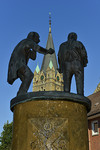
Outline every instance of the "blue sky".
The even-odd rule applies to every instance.
[[[58,53],[59,45],[63,42],[67,40],[68,33],[72,32],[76,32],[78,36],[78,40],[82,42],[85,46],[87,51],[89,63],[85,69],[85,96],[92,94],[100,81],[100,69],[99,71],[100,57],[100,0],[62,0],[15,0],[2,0],[0,3],[0,60],[0,76],[1,74],[0,83],[0,98],[1,96],[0,103],[0,133],[1,133],[3,126],[7,121],[11,122],[13,118],[13,114],[10,110],[10,100],[15,97],[21,82],[18,78],[11,87],[7,82],[7,77],[8,65],[11,54],[14,48],[18,42],[25,38],[30,31],[35,31],[39,33],[41,42],[38,44],[46,48],[47,37],[48,39],[49,23],[49,12],[51,12],[52,22],[52,33],[55,49],[56,54]],[[43,56],[44,55],[38,54],[35,61],[30,60],[28,65],[34,73],[37,62],[41,68]],[[72,92],[76,91],[75,90],[75,82],[73,78],[72,88]],[[32,92],[32,83],[28,91]]]

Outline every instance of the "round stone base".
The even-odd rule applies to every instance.
[[[13,111],[14,115],[13,135],[12,150],[88,150],[88,137],[87,128],[88,130],[87,121],[87,109],[89,112],[90,108],[90,101],[85,97],[74,94],[70,94],[63,92],[36,92],[34,93],[29,93],[25,95],[14,98],[11,102],[11,110]]]

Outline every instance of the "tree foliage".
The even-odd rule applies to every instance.
[[[11,150],[12,134],[12,128],[13,122],[9,123],[8,120],[6,124],[4,124],[2,134],[1,132],[0,141],[0,150]]]

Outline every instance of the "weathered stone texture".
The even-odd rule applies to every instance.
[[[87,126],[87,111],[85,106],[76,102],[66,101],[60,100],[62,101],[52,100],[53,101],[47,100],[39,100],[37,101],[31,101],[19,104],[17,104],[14,108],[14,120],[13,137],[13,141],[12,150],[88,150],[88,145]]]

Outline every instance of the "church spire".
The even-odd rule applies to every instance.
[[[34,73],[33,86],[33,90],[34,92],[39,91],[63,91],[63,83],[62,74],[58,74],[60,73],[57,71],[58,66],[56,57],[56,53],[52,53],[54,54],[48,54],[44,55],[42,63],[41,69],[40,71],[38,64]],[[51,13],[49,13],[49,31],[46,47],[47,50],[51,49],[50,48],[54,49],[54,45],[51,31]]]
[[[49,12],[49,33],[51,33],[51,12]]]
[[[42,70],[45,74],[47,69],[47,68],[49,65],[50,61],[52,61],[55,71],[57,72],[58,65],[57,64],[56,54],[54,52],[52,55],[48,54],[44,55],[43,62],[42,61],[41,72]],[[47,43],[46,45],[46,49],[50,50],[48,49],[51,48],[55,50],[53,41],[51,31],[51,13],[49,13],[49,31]]]

